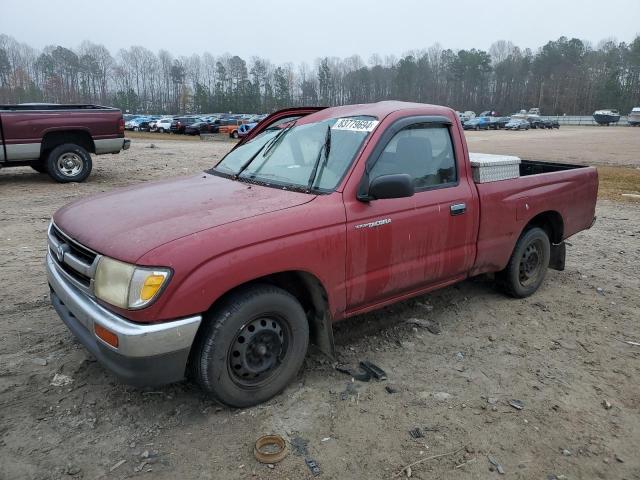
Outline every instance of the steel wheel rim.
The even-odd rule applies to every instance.
[[[78,175],[84,168],[84,164],[81,158],[78,154],[72,152],[68,152],[63,154],[58,157],[57,164],[58,171],[63,175],[67,177],[73,177]]]
[[[543,249],[541,240],[536,240],[527,245],[520,260],[519,267],[519,281],[522,286],[527,287],[533,284],[537,281],[542,269],[543,257]]]
[[[227,357],[227,364],[232,380],[240,386],[256,388],[269,381],[280,369],[289,347],[289,330],[287,324],[279,314],[270,313],[257,316],[242,326],[236,335],[229,349]]]

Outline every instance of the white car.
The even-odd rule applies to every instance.
[[[158,119],[153,130],[161,133],[168,132],[170,129],[171,122],[173,121],[173,118],[169,117]]]

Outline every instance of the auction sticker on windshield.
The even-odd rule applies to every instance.
[[[380,122],[376,120],[364,120],[349,118],[342,118],[338,119],[332,128],[334,130],[345,130],[359,132],[371,132],[377,125]]]

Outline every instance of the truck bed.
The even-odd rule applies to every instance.
[[[597,170],[593,167],[550,162],[523,160],[520,165],[520,177],[501,181],[476,184],[480,202],[480,221],[477,246],[478,253],[472,274],[477,274],[500,270],[504,268],[519,236],[528,221],[538,215],[550,212],[557,218],[555,232],[551,232],[551,242],[558,245],[565,239],[582,230],[590,228],[594,220],[598,183]]]
[[[522,177],[539,174],[555,172],[578,169],[587,167],[581,165],[565,164],[561,163],[527,160],[522,160],[520,164],[520,176]]]

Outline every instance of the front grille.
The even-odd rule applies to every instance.
[[[98,254],[75,241],[61,231],[56,225],[52,223],[49,229],[48,237],[49,249],[52,259],[63,273],[77,286],[90,293],[92,285],[91,284],[99,258]]]

